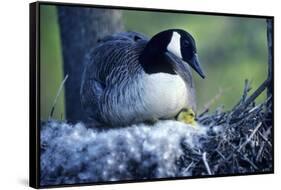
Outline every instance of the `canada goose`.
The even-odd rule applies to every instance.
[[[153,121],[159,119],[166,119],[173,118],[183,109],[189,108],[196,111],[196,101],[194,84],[190,68],[191,66],[202,78],[206,78],[199,64],[195,42],[192,36],[186,31],[179,29],[168,29],[157,34],[150,39],[143,35],[135,32],[127,32],[115,34],[102,39],[89,55],[89,59],[85,65],[81,86],[80,96],[82,105],[85,109],[90,118],[110,126],[122,126],[147,121]]]

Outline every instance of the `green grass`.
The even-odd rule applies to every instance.
[[[41,119],[45,119],[49,117],[52,105],[61,82],[63,80],[62,59],[60,40],[59,33],[59,27],[57,21],[56,7],[52,6],[41,5],[40,20],[40,56],[40,77],[41,83],[40,87],[41,103]],[[59,119],[64,119],[64,92],[62,92],[59,98],[55,107],[54,118]]]

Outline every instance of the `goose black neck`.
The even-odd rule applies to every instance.
[[[167,33],[166,34],[162,34],[160,33],[153,37],[147,44],[140,56],[140,62],[144,70],[147,74],[164,73],[172,74],[176,74],[171,63],[169,61],[166,56],[167,46],[170,41],[171,37],[171,34]]]

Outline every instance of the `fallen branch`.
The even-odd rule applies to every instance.
[[[247,106],[257,98],[269,85],[271,81],[272,80],[268,79],[264,81],[259,87],[250,97],[246,99],[245,103],[243,104],[243,108],[247,107]]]
[[[239,147],[237,151],[240,152],[243,147],[244,149],[244,145],[245,147],[250,141],[259,129],[262,125],[261,121],[255,128],[251,134],[245,142]]]
[[[207,161],[206,154],[206,152],[204,152],[202,156],[202,161],[203,159],[204,164],[209,175],[212,175],[212,173],[210,169],[209,165]]]

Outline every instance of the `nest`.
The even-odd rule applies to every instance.
[[[232,110],[224,112],[219,108],[212,114],[208,114],[208,109],[199,115],[198,119],[201,124],[206,126],[210,129],[207,135],[201,138],[202,144],[201,148],[196,149],[192,149],[184,144],[182,145],[185,153],[180,159],[178,164],[181,169],[187,172],[191,172],[192,176],[213,175],[249,174],[250,173],[264,173],[273,171],[273,144],[272,146],[273,136],[272,99],[270,95],[266,101],[258,105],[255,105],[254,99],[271,83],[269,81],[265,81],[252,95],[248,97],[248,93],[250,90],[248,81],[246,79],[244,92],[239,102]]]
[[[261,104],[256,105],[255,100],[263,91],[271,85],[270,80],[266,80],[255,92],[248,96],[250,89],[248,81],[246,80],[243,94],[239,102],[229,111],[222,111],[221,107],[209,114],[208,109],[198,116],[198,130],[181,122],[172,120],[160,121],[150,126],[143,123],[121,128],[102,130],[95,128],[88,128],[84,123],[71,124],[65,121],[56,121],[50,120],[41,124],[41,152],[40,163],[41,173],[40,180],[41,185],[52,185],[109,181],[155,179],[177,177],[199,177],[207,175],[232,175],[258,173],[269,173],[273,171],[273,125],[272,100],[271,95]]]

